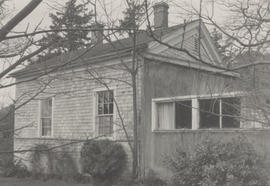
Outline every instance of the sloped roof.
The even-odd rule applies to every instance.
[[[97,45],[91,48],[83,49],[67,53],[42,61],[30,64],[24,68],[15,72],[14,72],[9,75],[13,77],[24,76],[30,76],[37,73],[42,73],[46,74],[60,69],[67,69],[89,64],[98,61],[93,59],[99,59],[106,56],[112,58],[112,55],[115,55],[115,57],[121,57],[118,55],[125,55],[123,54],[129,55],[133,48],[133,38],[129,37],[127,38],[121,39],[108,43],[100,44],[102,45]],[[136,47],[142,49],[146,49],[149,42],[154,40],[147,31],[140,31],[136,37]],[[182,27],[185,24],[178,24],[180,25],[173,26],[166,29],[162,29],[154,31],[154,33],[158,38],[166,34],[174,31]],[[190,24],[198,20],[195,20],[187,23]]]

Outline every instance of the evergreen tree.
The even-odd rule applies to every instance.
[[[91,42],[89,35],[89,31],[80,30],[80,28],[86,28],[91,26],[91,20],[93,16],[92,11],[89,11],[87,7],[92,7],[87,3],[81,4],[77,4],[77,0],[69,0],[63,8],[63,11],[58,11],[53,14],[49,14],[52,22],[50,29],[56,31],[51,33],[45,35],[40,41],[40,45],[46,45],[51,42],[53,43],[43,54],[39,56],[40,59],[49,58],[56,55],[67,52],[76,50],[87,47]],[[65,29],[65,31],[58,31],[56,30]]]
[[[145,13],[144,8],[144,4],[138,1],[130,0],[132,1],[128,1],[128,6],[123,12],[124,17],[121,21],[120,19],[120,28],[125,29],[131,34],[131,31],[129,30],[139,29],[140,25],[141,24],[143,20],[143,16]]]

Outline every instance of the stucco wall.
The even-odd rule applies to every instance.
[[[162,146],[171,146],[171,140],[169,136],[163,143],[158,143],[157,140],[159,140],[159,136],[152,132],[151,126],[152,124],[152,110],[151,106],[153,97],[154,98],[175,97],[179,96],[198,95],[204,95],[216,93],[224,93],[233,91],[237,90],[237,82],[235,78],[230,77],[203,71],[171,64],[151,61],[147,61],[145,64],[144,72],[144,88],[142,92],[145,96],[143,97],[144,103],[142,107],[144,115],[142,117],[142,122],[143,128],[142,133],[144,137],[143,148],[144,150],[142,159],[143,161],[143,171],[147,171],[149,169],[158,169],[163,167],[159,164],[155,164],[157,163],[156,158],[160,156],[161,153],[157,153]],[[179,139],[180,140],[182,136],[178,135]]]

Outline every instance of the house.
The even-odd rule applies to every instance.
[[[168,27],[168,5],[164,3],[159,3],[154,6],[154,21],[155,35],[162,43],[155,40],[147,31],[138,33],[136,44],[136,50],[140,54],[136,56],[138,71],[136,76],[137,86],[137,100],[139,127],[140,166],[143,171],[151,169],[162,172],[166,172],[161,159],[163,154],[172,151],[176,145],[182,144],[186,149],[193,146],[188,143],[193,143],[194,135],[198,140],[203,132],[214,132],[216,136],[221,131],[232,131],[244,127],[244,123],[239,119],[242,112],[241,106],[243,93],[238,82],[239,74],[228,70],[223,66],[222,61],[212,41],[206,26],[197,20],[171,27]],[[43,143],[55,144],[103,136],[117,140],[127,147],[127,141],[131,139],[133,134],[132,113],[133,109],[131,75],[126,69],[132,62],[133,43],[131,37],[107,43],[103,42],[102,33],[95,31],[92,36],[96,38],[97,44],[94,48],[67,53],[45,61],[31,64],[11,75],[16,78],[16,105],[24,104],[15,112],[15,128],[24,128],[16,133],[14,144],[15,150],[31,148],[34,144]],[[185,52],[177,50],[164,44],[185,49],[198,58],[194,59]],[[130,137],[128,140],[121,125],[122,120]],[[72,151],[75,154],[79,155],[80,145],[76,145]],[[16,155],[25,157],[28,153]],[[198,60],[200,56],[202,60]]]

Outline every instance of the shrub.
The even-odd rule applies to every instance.
[[[81,151],[81,157],[83,169],[84,173],[88,173],[92,176],[94,181],[102,181],[104,180],[112,183],[112,182],[117,180],[117,179],[121,174],[126,164],[126,154],[121,144],[108,140],[91,140],[84,143],[82,148]]]
[[[87,184],[85,183],[90,183],[92,181],[92,177],[88,174],[89,175],[78,173],[74,175],[72,176],[74,177],[72,177],[74,181],[76,181],[78,183]]]
[[[33,152],[31,157],[32,175],[36,178],[41,178],[47,180],[45,179],[53,178],[62,179],[67,181],[73,179],[74,181],[77,175],[78,175],[78,171],[76,165],[76,164],[70,153],[68,148],[65,148],[57,149],[57,151],[52,151],[47,145],[43,144],[39,144],[34,147]]]
[[[1,161],[1,166],[0,164],[2,175],[5,177],[11,177],[24,178],[30,176],[30,174],[26,167],[21,161],[22,160],[13,160],[13,158],[8,158],[4,160],[6,161]]]
[[[194,186],[226,186],[230,185],[247,186],[267,186],[267,178],[264,173],[263,165],[264,161],[262,159],[255,151],[251,144],[247,143],[245,139],[240,137],[226,143],[212,140],[205,140],[196,147],[194,152],[190,154],[178,148],[176,154],[168,158],[165,161],[174,174],[172,178],[173,184],[181,186],[191,185]]]
[[[150,170],[144,180],[143,183],[144,186],[166,186],[166,182],[159,177],[153,170]]]
[[[63,148],[58,152],[54,154],[56,154],[54,158],[56,159],[53,171],[53,174],[60,178],[60,179],[69,180],[73,179],[74,178],[78,175],[78,172],[76,164],[74,161],[74,160],[71,155],[71,154],[67,148]]]
[[[53,167],[55,159],[54,159],[55,157],[53,153],[46,144],[38,144],[33,148],[33,152],[31,155],[31,160],[30,158],[31,166],[31,171],[32,175],[36,178],[42,178],[46,179],[53,175]]]

